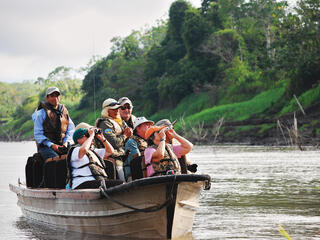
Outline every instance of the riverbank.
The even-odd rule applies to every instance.
[[[177,121],[175,128],[178,132],[196,144],[200,145],[209,144],[209,145],[230,143],[235,144],[262,145],[280,146],[305,145],[318,146],[320,142],[320,84],[299,96],[297,100],[293,99],[290,101],[284,99],[285,87],[280,87],[261,92],[253,98],[238,102],[214,105],[210,104],[210,92],[205,92],[186,96],[175,108],[169,109],[164,109],[148,117],[144,112],[132,112],[137,116],[144,116],[156,122],[161,119],[166,118]],[[0,124],[0,141],[14,141],[33,140],[33,123],[30,117],[35,108],[29,107],[29,112],[24,114],[22,118],[12,119],[5,123]],[[75,124],[85,122],[94,125],[99,113],[95,112],[88,108],[81,108],[76,104],[70,105],[69,113]],[[37,100],[31,103],[36,106]],[[298,106],[297,102],[301,103],[302,107]]]

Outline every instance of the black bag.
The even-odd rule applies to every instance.
[[[115,180],[117,179],[117,174],[115,166],[115,160],[111,158],[110,158],[106,160],[104,160],[104,162],[106,166],[105,170],[107,174],[108,178],[108,179]]]
[[[186,158],[184,155],[182,156],[178,159],[180,164],[181,169],[181,173],[183,174],[187,174],[187,165]]]
[[[144,176],[143,177],[142,161],[144,161],[144,160],[143,156],[139,156],[135,158],[130,162],[130,166],[131,172],[132,180],[143,178]]]
[[[62,156],[51,158],[46,160],[44,164],[44,186],[47,188],[55,188],[64,189],[66,185],[67,168],[66,163],[66,155],[62,155]]]
[[[25,172],[26,180],[27,187],[36,188],[41,187],[41,185],[43,177],[43,164],[44,162],[40,154],[41,153],[35,153],[34,155],[28,158],[27,163],[25,168]]]

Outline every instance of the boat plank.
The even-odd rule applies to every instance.
[[[198,205],[200,195],[200,191],[204,183],[200,182],[194,183],[189,183],[183,182],[178,185],[176,201],[175,210],[172,229],[172,238],[174,239],[189,235],[192,231],[192,228],[196,209]]]

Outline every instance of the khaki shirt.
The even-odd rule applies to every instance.
[[[101,128],[104,136],[113,147],[115,150],[114,156],[118,156],[123,155],[125,154],[124,149],[125,144],[126,140],[127,140],[125,135],[123,135],[123,131],[127,126],[125,122],[123,121],[122,127],[116,122],[112,119],[108,118],[98,118],[96,122],[96,127]]]

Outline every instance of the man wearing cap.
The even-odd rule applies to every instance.
[[[115,150],[113,156],[117,157],[116,163],[117,167],[118,174],[120,179],[124,181],[124,176],[122,168],[122,162],[125,155],[124,146],[127,139],[132,136],[132,129],[128,127],[126,123],[121,118],[119,111],[120,105],[115,99],[109,98],[103,102],[102,106],[101,117],[96,120],[96,127],[102,129],[104,137],[108,140]]]
[[[132,116],[132,111],[133,107],[132,103],[130,99],[126,97],[123,97],[118,100],[118,101],[120,105],[120,114],[121,118],[125,121],[128,126],[133,129],[134,128],[133,125],[134,122],[136,117],[133,114]]]
[[[43,159],[46,159],[67,153],[67,147],[72,139],[72,135],[74,130],[74,124],[69,116],[67,108],[62,104],[60,104],[60,90],[56,87],[49,87],[46,92],[46,102],[41,102],[34,113],[32,114],[32,118],[34,122],[34,136],[38,147],[38,151],[41,155]]]
[[[130,138],[126,143],[125,148],[125,150],[128,155],[128,156],[124,163],[124,169],[125,177],[127,181],[132,181],[132,173],[130,165],[131,161],[134,159],[144,155],[144,151],[147,147],[147,143],[144,137],[145,137],[145,133],[149,127],[153,125],[154,121],[148,120],[144,117],[139,117],[137,118],[136,118],[133,124],[133,130],[134,128],[133,134]],[[140,170],[141,172],[141,169],[133,169],[135,172],[135,170],[139,171]]]

